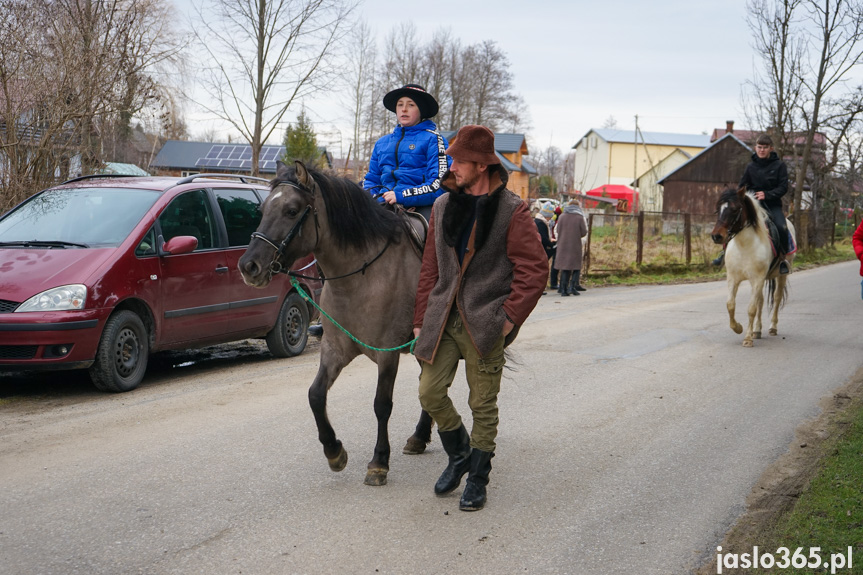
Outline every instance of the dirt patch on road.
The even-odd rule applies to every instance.
[[[732,527],[720,544],[724,550],[751,549],[754,545],[764,545],[764,534],[770,530],[781,516],[792,508],[810,481],[820,469],[822,460],[829,448],[847,430],[851,415],[863,407],[863,369],[859,369],[848,383],[820,402],[822,412],[818,417],[803,424],[796,431],[794,440],[787,451],[763,473],[747,498],[745,512]],[[716,556],[714,552],[711,561],[696,571],[694,575],[710,575],[716,573]],[[745,571],[723,569],[723,573],[742,573]]]

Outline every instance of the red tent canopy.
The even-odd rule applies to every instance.
[[[590,196],[603,197],[616,200],[624,199],[628,201],[627,212],[631,213],[635,206],[635,200],[637,196],[637,192],[628,186],[608,184],[609,185],[603,185],[588,191],[584,194]],[[595,208],[599,203],[585,200],[585,207],[590,208]]]

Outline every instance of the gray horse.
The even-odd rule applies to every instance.
[[[296,259],[313,252],[325,279],[320,299],[320,307],[360,341],[379,349],[395,348],[411,340],[414,302],[421,263],[421,253],[412,240],[412,225],[407,217],[386,209],[354,182],[308,169],[299,161],[289,168],[279,161],[276,176],[271,183],[271,192],[262,207],[263,218],[246,252],[239,260],[239,268],[247,285],[259,287],[267,285],[273,274],[288,269]],[[377,486],[386,484],[390,453],[388,422],[392,409],[393,390],[401,352],[373,350],[358,344],[335,326],[327,324],[322,338],[319,371],[309,390],[309,399],[325,454],[333,471],[342,471],[347,463],[347,453],[329,421],[326,412],[327,393],[342,369],[361,353],[378,365],[378,381],[374,407],[378,423],[377,441],[364,483]],[[415,432],[404,448],[403,453],[422,453],[431,438],[431,417],[423,411]]]

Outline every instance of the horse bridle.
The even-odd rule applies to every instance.
[[[728,229],[728,234],[723,245],[727,245],[745,226],[745,224],[735,231],[732,231],[732,229],[737,223],[739,221],[744,210],[742,203],[740,208],[737,212],[736,216],[732,222],[726,226],[727,231]]]
[[[313,251],[317,248],[319,241],[319,225],[317,211],[310,202],[304,209],[298,220],[288,232],[285,238],[279,243],[260,232],[256,231],[251,234],[251,240],[258,239],[273,247],[275,251],[268,270],[271,276],[280,273],[289,273],[284,268],[280,260],[282,258],[287,247],[294,238],[302,235],[302,228],[309,214],[313,213],[315,224],[316,239]],[[283,182],[278,185],[286,185],[311,194],[313,200],[315,196],[314,190],[310,190],[301,185],[296,185],[289,182]]]
[[[354,271],[336,277],[311,277],[299,274],[285,269],[280,260],[284,255],[284,251],[292,240],[302,233],[302,227],[310,212],[314,215],[316,238],[315,245],[312,251],[316,250],[320,239],[317,209],[310,202],[304,209],[299,218],[283,240],[279,243],[260,232],[256,231],[251,234],[251,240],[258,239],[274,248],[274,255],[268,270],[271,278],[274,274],[283,273],[296,278],[315,280],[319,279],[323,282],[336,279],[341,279],[359,273],[364,274],[366,269],[382,256],[391,244],[393,239],[389,238],[381,251],[373,258]],[[314,198],[315,192],[301,185],[297,185],[289,182],[283,182],[278,185],[287,185],[308,193]]]

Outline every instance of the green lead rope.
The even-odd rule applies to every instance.
[[[351,339],[358,344],[368,349],[375,351],[384,352],[397,351],[410,346],[410,353],[413,354],[417,338],[397,347],[389,348],[377,348],[364,343],[357,338],[343,327],[328,314],[304,291],[295,277],[291,276],[291,284],[297,291],[301,298],[308,302],[313,306],[327,319],[344,333]]]

